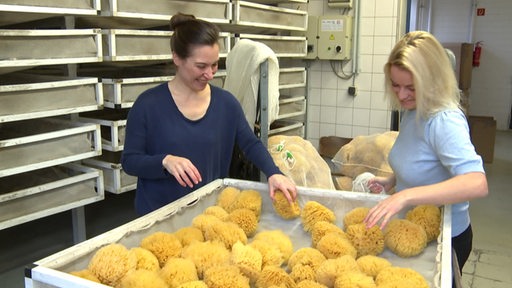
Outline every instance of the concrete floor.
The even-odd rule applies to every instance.
[[[474,233],[474,245],[472,254],[464,268],[462,279],[463,288],[499,288],[512,287],[512,275],[511,271],[512,263],[512,227],[510,223],[512,216],[512,194],[510,189],[512,185],[512,131],[497,131],[494,160],[492,164],[486,164],[486,170],[490,191],[488,198],[475,200],[471,204],[471,214]],[[24,287],[24,268],[35,261],[73,245],[71,219],[71,212],[65,212],[0,231],[0,287],[17,288]],[[112,229],[135,218],[133,210],[133,191],[119,195],[108,194],[104,201],[89,205],[85,208],[87,223],[87,234],[89,238]]]
[[[512,287],[512,226],[510,222],[512,214],[512,131],[497,131],[493,164],[485,164],[490,193],[485,199],[478,199],[471,202],[470,210],[474,235],[473,250],[470,258],[463,269],[462,281],[463,287],[472,288],[507,288]]]

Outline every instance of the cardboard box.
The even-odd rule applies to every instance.
[[[443,47],[450,49],[454,53],[456,60],[455,75],[461,90],[466,90],[471,87],[472,73],[473,65],[472,67],[473,55],[473,51],[474,43],[443,43]]]
[[[460,49],[459,76],[459,88],[463,90],[470,89],[472,80],[473,58],[473,43],[461,43]]]
[[[492,163],[494,156],[494,150],[496,131],[496,121],[493,117],[483,116],[469,116],[468,121],[469,119],[470,134],[472,142],[475,147],[476,151],[482,158],[485,163]]]
[[[351,138],[347,138],[335,136],[324,136],[320,138],[319,143],[319,154],[324,157],[330,158],[332,159],[341,148],[341,147],[348,143],[353,139]]]

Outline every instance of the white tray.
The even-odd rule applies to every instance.
[[[7,122],[63,115],[80,112],[98,110],[103,105],[102,84],[98,82],[98,78],[84,78],[60,80],[54,79],[37,79],[37,76],[31,75],[26,76],[20,75],[20,77],[26,77],[25,82],[8,85],[0,85],[0,122]]]
[[[0,60],[0,73],[15,71],[8,68],[21,67],[27,68],[42,65],[51,65],[81,63],[102,62],[102,52],[101,33],[100,29],[42,29],[36,30],[0,29],[0,54],[2,57]]]
[[[173,33],[172,31],[144,30],[124,29],[104,29],[102,32],[105,49],[103,49],[104,55],[104,60],[114,62],[123,61],[141,61],[168,62],[172,59],[172,55],[169,44],[170,38]],[[230,34],[221,31],[219,43],[219,56],[225,58],[230,49]]]
[[[307,52],[307,41],[306,37],[296,36],[279,36],[269,35],[247,34],[240,34],[234,39],[235,43],[242,39],[248,39],[265,44],[275,53],[277,57],[297,57],[302,58],[306,56]]]
[[[190,226],[193,218],[201,213],[207,208],[215,204],[219,193],[225,186],[234,186],[240,189],[254,189],[262,192],[262,212],[257,232],[259,231],[280,229],[290,237],[294,245],[294,250],[311,246],[311,236],[303,230],[300,218],[289,220],[284,220],[274,212],[268,193],[268,187],[266,183],[229,179],[219,179],[210,183],[188,195],[162,208],[119,227],[50,256],[35,262],[33,268],[27,268],[26,275],[26,282],[36,287],[106,287],[96,283],[90,282],[66,273],[86,268],[91,258],[98,249],[110,243],[120,243],[130,248],[139,246],[141,240],[146,236],[158,231],[174,232],[183,227]],[[451,227],[450,206],[443,208],[442,232],[438,240],[430,243],[422,254],[409,258],[401,258],[386,249],[380,256],[387,258],[393,265],[412,268],[421,273],[429,282],[432,287],[451,287]],[[335,212],[337,219],[336,224],[342,227],[343,216],[354,208],[364,206],[371,207],[386,196],[352,192],[307,188],[299,187],[298,203],[302,206],[308,201],[315,200]]]
[[[0,215],[0,229],[3,229],[82,206],[99,201],[104,199],[103,178],[102,172],[99,170],[75,164],[66,164],[23,173],[1,178],[0,210],[3,212]]]
[[[0,132],[0,171],[0,177],[3,177],[48,167],[72,162],[96,156],[101,154],[100,126],[96,124],[83,123],[60,119],[51,119],[43,118],[12,122],[3,123]]]
[[[137,177],[130,175],[126,174],[122,168],[120,161],[122,151],[116,152],[111,152],[107,150],[103,150],[102,155],[96,157],[83,160],[83,164],[103,171],[105,191],[110,192],[115,194],[119,194],[136,189],[137,183]]]
[[[123,150],[125,141],[126,127],[126,118],[129,110],[123,109],[104,109],[80,114],[78,120],[85,123],[94,123],[100,125],[101,127],[102,148],[106,150],[115,152]]]
[[[259,32],[258,29],[266,28],[272,30],[305,31],[307,30],[307,12],[305,11],[254,3],[247,1],[241,1],[235,0],[233,3],[233,19],[232,24],[244,27],[247,30],[255,29],[254,33]]]

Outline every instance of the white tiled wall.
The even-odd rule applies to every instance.
[[[474,43],[478,41],[483,41],[483,49],[480,61],[480,66],[473,68],[469,102],[469,115],[492,116],[497,120],[497,130],[507,130],[510,126],[512,115],[512,55],[511,51],[512,41],[511,33],[512,25],[510,16],[512,12],[512,0],[482,0],[476,1],[476,7],[472,7],[472,1],[462,0],[453,0],[449,1],[439,0],[433,0],[432,23],[432,33],[443,42],[467,42]],[[485,15],[471,18],[472,9],[485,8]]]
[[[332,71],[329,60],[315,60],[310,62],[309,75],[307,138],[317,147],[321,136],[337,136],[351,138],[360,135],[368,135],[389,130],[391,119],[391,112],[388,108],[388,103],[384,98],[383,66],[389,53],[397,39],[398,0],[360,0],[360,12],[359,58],[358,71],[354,83],[357,88],[357,96],[350,96],[347,91],[349,86],[353,85],[353,79],[345,80],[338,78]],[[328,7],[325,0],[310,0],[308,6],[308,14],[313,16],[341,14],[343,10]],[[352,68],[352,63],[348,62],[344,67],[344,71],[349,72]],[[353,9],[348,13],[353,15]]]

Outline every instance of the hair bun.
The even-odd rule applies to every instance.
[[[184,25],[188,22],[196,20],[196,18],[195,16],[191,14],[178,13],[174,15],[173,15],[170,20],[170,30],[173,31],[178,27],[182,25]]]

